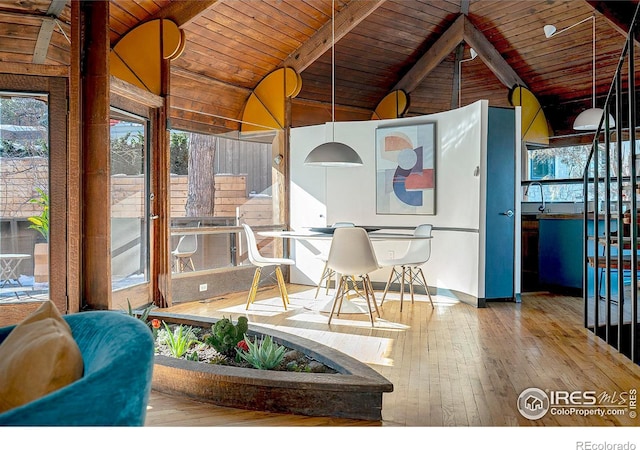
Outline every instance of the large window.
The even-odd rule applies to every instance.
[[[231,267],[241,264],[239,235],[237,227],[245,222],[253,226],[267,226],[280,224],[280,204],[273,194],[279,190],[274,187],[278,182],[274,176],[273,147],[272,142],[253,142],[219,136],[172,130],[171,135],[171,232],[172,268],[175,273],[212,270]]]
[[[148,203],[149,193],[148,170],[148,125],[145,119],[116,110],[112,110],[110,139],[111,167],[111,255],[112,287],[115,290],[149,281],[149,244]]]
[[[0,291],[0,302],[49,298],[49,141],[48,94],[1,92],[0,97]]]
[[[523,180],[525,184],[536,181],[542,182],[542,187],[545,202],[583,202],[583,174],[588,155],[591,150],[591,145],[557,146],[546,148],[534,148],[526,151],[525,170]],[[629,175],[630,157],[629,142],[625,141],[622,147],[623,154],[622,158],[623,162],[622,172],[624,177]],[[537,202],[541,201],[541,189],[523,189],[523,197],[525,201]],[[616,169],[616,146],[613,142],[610,146],[611,166],[614,174]],[[601,169],[600,173],[604,173],[605,158],[603,152],[605,145],[601,145],[600,158],[599,162]],[[611,198],[614,201],[617,197],[616,185],[612,183]],[[604,200],[604,189],[599,190],[599,201]],[[592,189],[588,194],[588,201],[594,201]]]

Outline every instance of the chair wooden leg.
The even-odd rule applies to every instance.
[[[367,301],[367,307],[369,310],[369,320],[371,320],[371,326],[374,327],[373,316],[373,308],[371,308],[371,301],[369,298],[369,294],[373,295],[373,291],[371,288],[371,281],[368,275],[365,275],[360,277],[362,280],[362,285],[364,288],[364,296]],[[375,303],[375,297],[374,300]],[[377,310],[377,305],[376,308]]]
[[[367,279],[369,290],[370,291],[373,303],[376,313],[379,318],[381,317],[380,310],[379,310],[375,296],[374,290],[369,277],[367,275]]]
[[[320,286],[322,286],[322,282],[324,281],[326,290],[326,293],[329,294],[329,284],[333,275],[333,270],[329,269],[327,266],[328,263],[324,263],[324,267],[322,270],[322,276],[321,276],[319,281],[318,282],[318,287],[316,287],[316,294],[314,298],[318,298],[318,294],[320,291]]]
[[[318,281],[318,285],[316,288],[316,295],[312,298],[318,298],[318,294],[320,291],[320,286],[322,286],[322,282],[325,278],[327,273],[327,263],[324,263],[324,267],[322,269],[322,275],[321,275],[319,280]]]
[[[345,291],[348,299],[358,296],[359,297],[363,297],[363,295],[360,291],[358,287],[358,284],[356,279],[355,276],[350,276],[345,278],[345,283],[346,291]],[[350,295],[349,294],[350,290],[354,292],[354,294]],[[351,285],[351,288],[349,288],[349,285]]]
[[[414,286],[415,276],[414,269],[411,267],[408,268],[409,274],[409,283],[411,299],[412,305],[414,302]]]
[[[195,267],[193,261],[191,257],[189,257],[188,263],[192,271],[195,271]]]
[[[406,267],[402,265],[401,287],[400,285],[400,312],[402,312],[403,307],[403,303],[404,293],[405,283]]]
[[[395,266],[393,266],[391,271],[386,285],[384,290],[381,302],[381,306],[383,304],[389,288],[391,284],[393,275],[396,273]]]
[[[329,295],[330,285],[331,281],[335,276],[334,288],[337,288],[338,280],[338,276],[336,272],[331,269],[329,269],[325,283],[325,295]]]
[[[325,295],[329,295],[330,285],[331,281],[335,276],[334,288],[337,288],[338,280],[338,274],[334,271],[332,269],[328,269],[328,272],[327,277],[325,283]]]
[[[261,272],[261,267],[257,267],[254,273],[253,281],[249,292],[247,300],[246,309],[248,310],[250,305],[254,302],[260,278]]]
[[[342,300],[344,293],[343,279],[341,276],[337,284],[333,302],[332,307],[328,321],[328,324],[330,324],[336,308],[336,306],[340,301],[340,308],[338,308],[338,315],[342,304]]]
[[[276,266],[275,273],[276,271],[276,276],[280,292],[284,307],[285,310],[287,310],[287,304],[289,303],[288,294],[286,289],[286,285],[284,279],[280,266]]]
[[[362,295],[359,290],[358,288],[357,281],[355,277],[356,276],[351,276],[351,280],[353,285],[353,289],[356,293],[358,295]],[[364,286],[363,287],[364,289]]]
[[[429,291],[429,287],[424,276],[424,274],[422,270],[422,268],[418,268],[418,272],[421,276],[423,281],[426,292],[432,307],[433,309],[434,307],[434,306],[431,295]]]
[[[339,274],[340,280],[341,285],[342,283],[342,287],[339,299],[336,315],[339,316],[341,312],[341,310],[345,296],[348,298],[349,287],[347,277],[340,275]]]

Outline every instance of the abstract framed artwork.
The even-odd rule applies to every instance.
[[[436,122],[423,122],[417,124],[398,126],[380,127],[376,129],[376,214],[415,214],[434,215],[436,211]]]

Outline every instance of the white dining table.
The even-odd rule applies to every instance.
[[[310,241],[314,240],[329,241],[334,237],[332,233],[315,232],[309,229],[305,229],[301,231],[265,231],[256,233],[260,236],[265,237]],[[371,242],[383,242],[406,241],[432,239],[432,236],[417,236],[407,233],[395,233],[376,231],[372,231],[368,233]],[[368,313],[366,306],[356,304],[348,299],[350,296],[346,295],[346,301],[342,304],[341,314],[353,314]],[[334,298],[318,306],[313,307],[309,306],[304,308],[327,313],[331,311]]]
[[[333,236],[331,233],[325,233],[306,231],[264,231],[256,233],[263,237],[281,238],[301,240],[331,240]],[[369,236],[372,242],[379,241],[404,241],[419,240],[432,239],[432,236],[414,236],[413,234],[403,233],[391,233],[385,232],[373,231],[368,233]]]

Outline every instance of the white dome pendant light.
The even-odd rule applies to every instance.
[[[603,109],[596,107],[596,25],[595,16],[594,14],[593,19],[592,33],[593,37],[592,42],[592,55],[592,108],[586,110],[579,114],[574,121],[573,128],[576,130],[597,130],[602,119],[604,113]],[[615,122],[612,116],[609,114],[609,124],[610,128],[615,128]]]
[[[324,143],[314,148],[307,156],[304,162],[305,165],[333,167],[344,167],[361,166],[363,163],[357,152],[349,146],[343,143],[335,142],[335,47],[335,37],[334,6],[335,0],[332,0],[332,51],[331,55],[332,77],[331,83],[332,87],[332,141]]]

